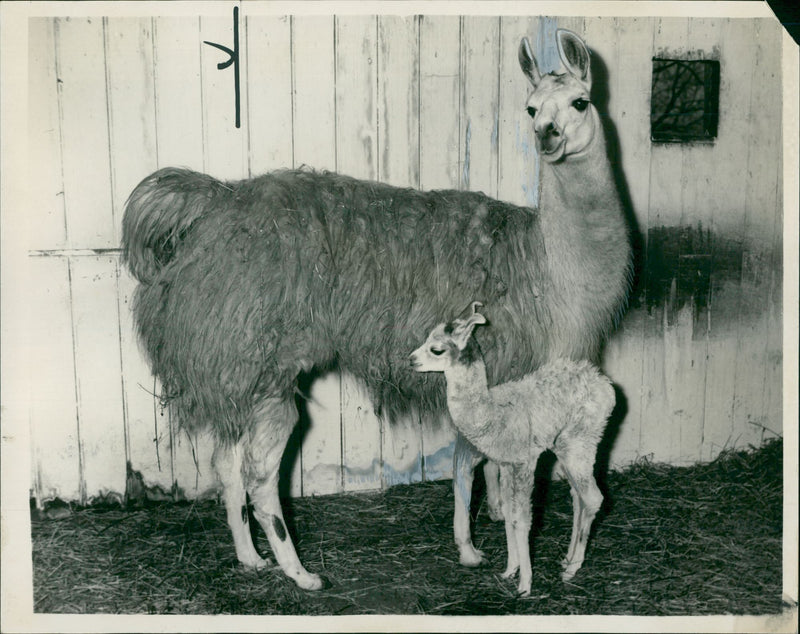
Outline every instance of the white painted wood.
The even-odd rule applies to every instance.
[[[419,187],[419,26],[420,18],[382,15],[378,17],[378,141],[379,145],[377,178],[381,181],[398,186]]]
[[[714,309],[710,307],[699,314],[689,311],[684,328],[683,339],[674,368],[676,375],[673,382],[675,396],[674,400],[679,406],[680,435],[677,455],[682,462],[690,463],[700,459],[705,423],[705,407],[708,348],[708,310]],[[708,193],[709,187],[720,170],[713,157],[714,145],[697,143],[687,147],[683,154],[681,186],[682,190],[682,205],[680,225],[698,230],[712,225],[714,217],[719,212],[713,199],[709,200]],[[696,19],[688,23],[686,48],[696,57],[714,59],[713,43],[720,40],[720,21]],[[705,256],[711,254],[701,253],[684,253],[681,264],[689,272],[706,265]]]
[[[116,246],[115,227],[111,201],[105,61],[102,18],[60,18],[56,22],[57,70],[60,92],[61,131],[63,160],[62,167],[67,218],[68,241],[71,246],[106,248]]]
[[[291,20],[292,30],[292,46],[294,109],[293,129],[294,167],[305,165],[318,169],[336,169],[335,90],[335,59],[332,16],[293,16]]]
[[[153,76],[153,55],[152,18],[106,18],[105,25],[106,71],[107,75],[112,195],[111,199],[115,225],[115,244],[120,242],[124,204],[133,189],[143,177],[156,169],[156,141],[155,102]]]
[[[336,147],[337,171],[357,177],[373,180],[377,178],[378,135],[377,124],[377,19],[373,16],[337,16],[335,20],[336,84]],[[350,375],[342,374],[341,379],[341,414],[342,470],[344,491],[354,491],[380,488],[381,482],[381,423],[365,390]]]
[[[384,488],[399,484],[410,484],[423,481],[423,471],[422,432],[417,415],[410,415],[402,420],[392,422],[382,421],[381,447],[382,463],[382,484]]]
[[[676,402],[673,382],[676,368],[667,366],[667,357],[676,353],[671,347],[683,338],[683,333],[674,332],[675,328],[685,327],[686,321],[677,319],[671,301],[665,301],[664,306],[655,307],[650,315],[644,332],[643,363],[643,386],[641,449],[644,454],[653,456],[656,460],[666,461],[678,459],[680,426],[676,419],[682,406]],[[660,144],[653,145],[650,166],[649,214],[646,227],[676,227],[680,225],[682,197],[682,165],[685,148],[682,144]],[[688,36],[686,20],[672,18],[661,18],[656,22],[654,34],[654,55],[667,55],[677,50],[685,50]]]
[[[520,69],[517,52],[522,38],[526,37],[533,43],[538,34],[539,22],[537,18],[520,18],[503,16],[500,22],[500,64],[498,153],[499,157],[498,176],[498,198],[515,204],[533,206],[538,203],[538,157],[535,150],[532,122],[525,109],[526,99],[532,87]]]
[[[419,136],[419,16],[404,17],[381,15],[378,19],[377,83],[378,121],[378,154],[377,176],[379,180],[398,186],[418,187],[420,183],[419,161],[420,157]],[[400,420],[381,419],[380,448],[383,487],[398,483],[418,482],[422,480],[422,436],[418,417],[411,415]]]
[[[157,155],[159,167],[179,166],[204,171],[203,125],[200,52],[203,45],[200,38],[199,19],[192,18],[154,17],[154,49],[157,138]]]
[[[41,248],[52,249],[66,246],[66,224],[63,189],[61,149],[61,141],[54,33],[54,20],[47,18],[30,18],[29,25],[28,89],[29,178],[30,224],[32,228],[30,248]]]
[[[741,295],[741,285],[738,281],[726,283],[712,295],[712,310],[709,328],[707,370],[705,387],[706,397],[704,412],[705,419],[702,458],[708,460],[735,442],[733,434],[733,406],[735,394],[735,372],[737,353],[738,327],[731,323],[738,312]],[[741,42],[753,42],[753,22],[749,20],[726,20],[721,29],[719,50],[721,67],[725,69],[721,74],[720,97],[721,113],[715,159],[716,165],[741,165],[747,155],[749,139],[747,133],[753,68],[749,58],[749,46],[742,46]],[[744,216],[746,178],[732,178],[722,187],[714,187],[716,204],[720,212],[714,215],[712,229],[718,234],[741,236]],[[740,170],[734,170],[741,176]]]
[[[307,408],[311,424],[305,435],[302,447],[302,492],[303,496],[337,493],[343,491],[342,469],[341,404],[341,380],[338,373],[330,373],[314,381],[312,385]]]
[[[294,16],[291,23],[291,34],[294,87],[294,165],[298,167],[305,164],[316,169],[336,169],[335,70],[334,25],[333,16]],[[312,386],[310,400],[307,404],[311,424],[304,437],[302,448],[302,495],[316,495],[342,491],[341,460],[341,383],[338,374],[333,373],[316,381]],[[295,470],[293,482],[297,479]]]
[[[374,408],[364,387],[348,374],[343,374],[341,380],[342,412],[341,416],[342,430],[342,467],[343,487],[345,491],[375,490],[381,488],[382,468],[381,421],[375,413]]]
[[[122,381],[119,340],[116,257],[77,258],[71,262],[71,279],[73,310],[73,329],[75,341],[75,360],[83,478],[87,500],[107,494],[123,495],[125,491],[126,475],[125,466],[126,454],[122,398]]]
[[[336,114],[336,168],[339,172],[360,178],[375,180],[377,176],[377,23],[375,16],[337,16],[335,20],[336,80],[335,92]]]
[[[781,76],[781,51],[778,45],[780,26],[773,20],[755,20],[752,54],[754,67],[748,122],[747,187],[745,193],[744,237],[745,247],[742,275],[742,301],[739,322],[740,332],[737,360],[734,411],[734,433],[743,446],[760,444],[764,437],[764,427],[772,424],[765,415],[771,408],[766,398],[769,394],[765,381],[767,376],[774,376],[769,369],[768,333],[769,311],[765,309],[770,299],[772,280],[772,255],[769,251],[775,243],[775,233],[782,230],[780,224],[782,195],[779,191],[782,169],[779,160],[765,160],[765,157],[779,157],[782,150],[781,128],[778,124],[782,94],[780,82],[775,80]],[[779,349],[771,351],[773,356],[780,353]]]
[[[462,163],[460,178],[461,189],[480,191],[496,198],[498,185],[498,167],[499,99],[500,17],[474,17],[468,16],[463,18],[462,26],[461,77],[461,115],[460,136]]]
[[[26,300],[29,305],[27,339],[24,343],[28,358],[27,370],[28,374],[33,468],[36,474],[33,486],[34,495],[39,503],[55,498],[79,501],[82,497],[82,488],[73,345],[71,303],[68,264],[65,259],[44,257],[29,259],[29,286]]]
[[[649,167],[651,147],[648,127],[650,107],[649,89],[630,91],[628,86],[649,86],[651,81],[651,65],[641,61],[651,59],[653,42],[653,20],[649,18],[617,18],[611,23],[607,20],[586,20],[587,38],[593,54],[599,56],[608,73],[606,91],[608,95],[608,106],[611,123],[608,132],[616,137],[620,150],[618,154],[639,231],[646,232],[646,225],[649,194]],[[603,365],[605,371],[620,387],[624,395],[626,414],[619,427],[610,461],[614,465],[625,465],[640,455],[640,432],[642,423],[643,333],[646,317],[642,308],[633,307],[624,318],[617,331],[610,339],[604,352]],[[595,104],[602,110],[605,104]],[[595,82],[602,81],[601,77],[596,77]]]
[[[460,113],[460,82],[461,20],[455,16],[426,16],[422,18],[420,25],[420,185],[422,189],[458,188],[461,172],[459,135]],[[455,434],[451,426],[438,424],[422,419],[422,432],[423,474],[426,481],[452,477],[452,458]]]
[[[175,479],[186,497],[201,497],[216,491],[209,463],[211,442],[174,431],[154,405],[152,378],[135,340],[128,307],[135,284],[114,257],[98,256],[94,249],[117,247],[123,201],[135,183],[159,165],[184,165],[229,178],[302,163],[402,185],[480,189],[511,202],[534,204],[537,197],[537,164],[525,102],[529,88],[516,60],[519,39],[527,34],[545,64],[554,64],[552,35],[557,25],[582,34],[606,68],[609,114],[620,138],[621,160],[641,231],[660,226],[707,227],[716,235],[745,242],[742,278],[715,285],[706,320],[699,322],[688,304],[682,310],[634,308],[606,349],[605,369],[627,395],[628,415],[619,431],[611,464],[623,465],[641,454],[677,463],[714,457],[723,446],[754,444],[781,430],[781,266],[780,91],[778,26],[768,21],[635,18],[441,17],[251,16],[241,22],[242,129],[232,128],[233,70],[216,69],[224,54],[201,43],[205,39],[231,45],[231,18],[132,18],[35,20],[30,23],[31,171],[36,176],[30,250],[60,256],[30,258],[34,273],[30,343],[36,366],[31,408],[35,495],[82,499],[106,491],[123,492],[125,459],[151,483],[167,488]],[[453,434],[445,425],[435,432],[412,417],[394,424],[378,421],[360,390],[332,374],[312,387],[312,421],[292,477],[290,494],[319,494],[450,476]],[[650,59],[660,52],[687,54],[719,55],[722,65],[720,134],[713,146],[651,146],[649,138]],[[76,407],[76,368],[80,390],[80,435]]]
[[[246,61],[246,73],[242,80],[242,89],[248,94],[246,115],[249,135],[249,170],[251,175],[257,175],[274,169],[292,166],[292,83],[290,18],[286,16],[247,16],[245,24],[247,34]]]
[[[460,86],[459,76],[460,68],[460,19],[456,16],[433,16],[425,15],[420,21],[420,185],[422,189],[458,188],[461,167],[459,154]]]
[[[241,83],[247,75],[242,65],[244,61],[243,51],[247,51],[246,32],[241,26],[241,15],[238,19],[239,25],[240,85],[240,128],[236,128],[235,105],[235,64],[218,70],[218,64],[227,62],[230,57],[228,53],[204,43],[211,42],[233,49],[234,45],[233,12],[230,17],[201,17],[199,38],[203,44],[201,50],[201,80],[203,104],[202,110],[204,163],[206,171],[216,177],[224,179],[239,179],[247,176],[247,120],[241,114],[247,112],[246,93]]]

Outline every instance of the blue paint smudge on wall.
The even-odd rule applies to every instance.
[[[426,455],[424,460],[425,468],[425,480],[430,481],[451,478],[453,473],[451,473],[455,446],[455,440],[430,455]]]

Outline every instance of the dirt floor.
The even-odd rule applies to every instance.
[[[538,481],[531,538],[534,580],[530,598],[516,598],[515,582],[500,578],[506,558],[504,526],[489,520],[478,481],[474,541],[488,556],[489,564],[476,570],[460,567],[452,537],[452,491],[450,481],[397,487],[375,494],[341,495],[285,501],[286,516],[301,559],[309,570],[322,574],[331,586],[315,594],[300,590],[274,566],[255,574],[237,564],[222,505],[215,502],[154,504],[133,510],[116,507],[52,510],[59,520],[32,512],[34,611],[44,613],[253,614],[333,615],[356,614],[439,614],[462,615],[547,614],[684,615],[781,613],[782,606],[782,441],[775,440],[752,452],[726,452],[715,462],[684,469],[643,462],[606,477],[607,507],[598,517],[584,565],[572,582],[562,583],[559,562],[568,546],[572,520],[571,500],[566,483]],[[259,530],[256,544],[273,561],[265,536]]]

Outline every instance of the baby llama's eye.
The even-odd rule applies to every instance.
[[[572,105],[577,111],[581,112],[585,111],[589,104],[588,100],[581,98],[574,100]]]
[[[530,106],[526,107],[528,115],[532,118],[536,118],[537,111],[535,107]]]
[[[440,356],[446,351],[443,349],[439,349],[431,346],[430,351],[434,356]]]

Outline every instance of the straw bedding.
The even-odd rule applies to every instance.
[[[215,502],[160,503],[133,510],[110,506],[73,509],[54,520],[34,511],[32,519],[34,602],[36,612],[83,613],[276,614],[328,615],[341,614],[601,614],[645,615],[768,614],[782,611],[782,441],[774,440],[752,451],[726,451],[713,463],[680,468],[642,461],[606,477],[607,503],[595,526],[584,566],[572,583],[561,583],[559,562],[568,545],[572,516],[570,496],[565,482],[538,480],[532,533],[533,591],[528,599],[515,598],[515,583],[499,578],[506,561],[503,524],[491,522],[477,495],[474,542],[488,554],[490,565],[480,569],[461,568],[452,539],[452,489],[449,481],[394,487],[384,492],[286,500],[286,518],[307,568],[326,577],[332,587],[317,593],[302,592],[274,566],[257,574],[237,565],[222,507]],[[271,558],[264,534],[257,534],[257,543]]]

